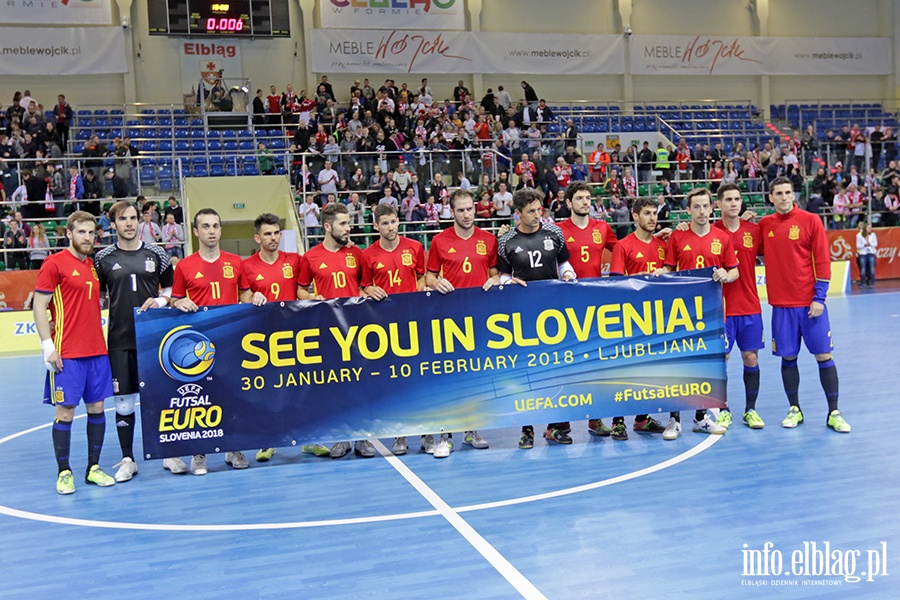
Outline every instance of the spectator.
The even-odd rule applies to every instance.
[[[278,93],[275,85],[270,85],[269,93],[266,97],[267,117],[268,124],[273,125],[279,125],[282,123],[281,102],[281,95]]]
[[[617,239],[623,239],[628,233],[630,218],[627,202],[623,199],[620,200],[616,195],[613,195],[610,201],[610,205],[612,208],[612,219],[615,224],[614,227]]]
[[[159,241],[161,237],[161,231],[159,226],[152,221],[152,215],[150,209],[145,209],[142,213],[142,221],[138,226],[138,238],[146,244],[153,244]]]
[[[570,146],[574,147],[577,146],[578,140],[578,130],[574,123],[573,119],[566,119],[566,127],[564,137],[564,142],[567,147]]]
[[[89,140],[85,145],[82,154],[83,160],[83,167],[86,169],[94,169],[96,172],[102,169],[103,163],[102,158],[108,154],[106,145],[101,143],[97,135],[92,135]]]
[[[27,244],[29,251],[30,265],[30,269],[35,270],[39,270],[43,262],[49,255],[50,244],[43,223],[37,222],[31,229]]]
[[[479,201],[475,208],[476,210],[476,218],[481,219],[491,219],[493,215],[493,204],[490,192],[488,190],[481,193]]]
[[[859,287],[862,289],[867,286],[874,289],[875,277],[876,255],[878,244],[878,240],[876,235],[872,230],[870,224],[866,221],[862,221],[856,236],[857,259],[860,275]]]
[[[572,181],[586,181],[588,176],[587,166],[583,164],[583,160],[581,155],[576,155],[573,164],[571,165],[572,175],[571,177]]]
[[[272,175],[274,172],[274,156],[272,152],[266,148],[266,142],[260,141],[258,144],[257,157],[258,165],[260,172],[264,175]]]
[[[670,209],[669,202],[667,202],[666,197],[662,194],[657,195],[657,222],[656,231],[660,231],[666,228],[670,227]]]
[[[497,102],[499,111],[498,114],[506,113],[512,104],[512,100],[510,94],[504,89],[503,85],[498,86]]]
[[[162,227],[161,234],[161,238],[165,245],[166,253],[171,257],[183,258],[183,243],[185,240],[185,234],[182,226],[176,222],[176,218],[174,212],[167,212],[165,218],[165,222]]]
[[[129,192],[127,183],[123,178],[116,174],[114,168],[109,168],[106,173],[106,180],[111,185],[113,198],[119,199],[127,197]]]
[[[572,172],[571,168],[561,156],[557,158],[557,162],[553,169],[557,185],[558,188],[564,190],[568,185],[570,181]]]
[[[533,87],[527,82],[523,80],[521,83],[521,87],[523,88],[525,101],[528,105],[532,111],[537,111],[539,99]]]
[[[164,214],[167,216],[170,214],[174,215],[175,223],[183,225],[184,221],[183,212],[182,207],[178,205],[176,198],[173,196],[169,196],[167,200],[167,204],[164,210]]]
[[[654,158],[654,153],[649,147],[649,142],[644,141],[641,149],[638,154],[638,169],[639,181],[642,183],[649,183],[650,181]],[[697,177],[695,172],[695,179]]]
[[[513,199],[513,194],[508,191],[508,185],[505,181],[498,184],[498,191],[493,195],[492,199],[493,211],[498,220],[507,223],[512,213]],[[530,171],[525,172],[530,173]]]
[[[25,231],[19,227],[19,222],[14,219],[8,222],[8,228],[4,236],[4,247],[6,251],[3,256],[7,270],[28,270],[28,262],[27,255],[24,249],[28,247],[28,241]]]
[[[306,203],[300,205],[299,210],[299,214],[303,221],[306,231],[306,237],[312,247],[314,240],[310,238],[316,238],[319,234],[319,215],[320,211],[319,206],[315,203],[313,195],[308,195],[306,199]]]
[[[68,194],[69,188],[66,184],[61,168],[57,169],[56,165],[49,163],[47,167],[48,188],[53,201],[53,209],[48,215],[59,217],[63,216],[65,200]]]
[[[396,208],[398,207],[398,203],[397,199],[393,195],[393,190],[391,185],[385,185],[383,189],[383,196],[378,202],[379,205],[386,204]]]

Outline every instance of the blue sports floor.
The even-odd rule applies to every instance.
[[[688,431],[672,443],[630,432],[627,442],[588,436],[585,422],[573,423],[573,446],[550,446],[539,439],[532,451],[517,449],[517,430],[486,431],[490,450],[461,447],[444,461],[417,451],[400,458],[319,458],[282,448],[271,462],[235,472],[224,465],[223,455],[211,456],[208,476],[172,476],[157,462],[141,462],[137,478],[104,490],[84,484],[79,476],[87,455],[83,417],[74,426],[72,459],[78,491],[69,497],[57,495],[50,432],[51,408],[39,403],[44,370],[39,356],[0,359],[0,598],[32,599],[251,598],[349,599],[464,598],[893,598],[900,598],[900,437],[896,430],[900,327],[900,292],[883,292],[828,299],[845,415],[854,432],[841,435],[824,427],[826,407],[813,356],[801,356],[801,402],[807,422],[793,431],[779,426],[787,410],[777,358],[761,352],[762,387],[758,408],[767,428],[753,432],[740,424],[744,390],[738,355],[730,363],[730,398],[738,420],[724,437],[709,437]],[[110,408],[102,465],[111,475],[120,456]]]

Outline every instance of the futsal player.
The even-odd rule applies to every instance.
[[[743,202],[739,188],[735,183],[728,183],[720,186],[717,191],[717,204],[722,218],[712,226],[730,237],[731,243],[739,262],[738,266],[739,278],[731,284],[723,286],[725,304],[726,362],[735,346],[740,350],[743,366],[743,379],[745,390],[745,407],[742,422],[752,429],[763,429],[764,422],[755,409],[759,388],[760,374],[758,362],[758,351],[764,347],[764,331],[760,303],[756,284],[755,265],[762,243],[759,226],[747,220],[742,219],[741,210]],[[728,429],[733,419],[730,410],[726,408],[720,411],[716,423]]]
[[[298,286],[297,295],[299,300],[348,298],[360,296],[360,287],[362,252],[357,246],[349,246],[349,235],[351,227],[349,213],[345,204],[331,203],[321,210],[322,225],[324,229],[324,240],[301,256],[297,282]],[[302,450],[317,456],[343,457],[351,450],[350,442],[342,441],[334,444],[330,450],[320,444],[303,445]],[[375,457],[375,447],[367,440],[362,440],[355,443],[354,451],[356,455],[367,458]],[[311,285],[313,289],[312,294],[307,290]]]
[[[526,286],[528,281],[555,279],[575,281],[575,272],[569,261],[570,257],[561,228],[552,223],[542,223],[543,203],[543,193],[524,188],[514,193],[513,204],[519,224],[499,239],[498,246],[498,266],[500,273],[500,283],[518,283]],[[548,423],[544,438],[563,444],[572,444],[569,422]],[[523,449],[533,448],[534,438],[533,426],[523,426],[519,446]]]
[[[381,301],[394,293],[409,293],[423,290],[425,286],[425,271],[424,248],[420,242],[398,235],[399,221],[397,209],[391,205],[379,204],[375,209],[373,214],[376,229],[380,235],[378,241],[367,247],[362,253],[362,270],[361,285],[365,294],[377,301]],[[396,437],[391,450],[396,455],[405,455],[408,450],[408,442],[406,436]]]
[[[602,277],[602,255],[605,248],[611,252],[616,245],[617,239],[611,227],[604,221],[589,218],[592,195],[592,187],[583,182],[579,181],[570,184],[565,190],[565,201],[572,216],[557,224],[563,233],[570,256],[570,262],[578,279]],[[623,417],[614,417],[612,430],[599,419],[589,419],[588,430],[590,434],[605,437],[611,436],[618,440],[627,440]],[[619,428],[615,428],[617,423],[621,424]]]
[[[117,482],[129,481],[138,471],[133,451],[135,424],[135,406],[139,398],[139,387],[134,317],[134,307],[144,311],[168,306],[173,280],[173,270],[168,254],[161,247],[143,243],[138,233],[140,223],[137,208],[130,202],[118,201],[109,209],[109,218],[117,234],[117,242],[98,252],[94,258],[94,263],[99,279],[101,290],[107,291],[109,302],[108,341],[116,415],[116,429],[123,457],[114,476]],[[168,469],[175,473],[184,473],[188,469],[180,458],[164,459],[164,466],[168,460]]]
[[[76,490],[70,465],[71,429],[76,407],[83,399],[87,413],[88,465],[85,474],[85,482],[103,487],[115,485],[115,480],[100,469],[99,462],[105,431],[104,399],[113,396],[112,375],[101,323],[99,281],[90,256],[93,250],[96,224],[93,215],[83,211],[75,211],[67,219],[66,227],[69,246],[44,260],[37,278],[33,307],[34,322],[41,341],[44,363],[47,369],[43,401],[54,406],[55,414],[52,430],[53,445],[58,467],[57,490],[58,494],[72,494]],[[51,329],[48,307],[54,325]]]
[[[794,428],[805,421],[799,403],[799,374],[797,359],[802,339],[810,353],[815,355],[819,368],[819,376],[828,404],[827,427],[846,434],[852,430],[838,408],[839,384],[837,371],[832,355],[833,343],[827,309],[825,303],[831,272],[829,246],[822,222],[816,215],[801,210],[794,205],[794,195],[790,180],[780,176],[770,183],[770,201],[774,204],[776,213],[762,218],[760,224],[765,259],[768,301],[773,308],[772,320],[773,354],[782,358],[782,377],[784,389],[790,405],[789,413],[782,422],[783,427]]]
[[[660,238],[655,236],[658,214],[656,201],[651,198],[637,198],[632,205],[632,217],[636,226],[633,232],[618,242],[613,249],[609,272],[609,276],[619,276],[643,274],[651,274],[663,265],[666,253],[666,244]],[[633,424],[633,431],[641,433],[663,433],[665,428],[648,414],[642,414],[635,417]],[[612,435],[614,439],[627,439],[623,417],[615,417]]]
[[[296,278],[299,271],[300,258],[298,254],[279,250],[282,234],[279,217],[271,213],[263,213],[254,220],[254,239],[259,247],[259,251],[241,262],[241,279],[249,288],[241,292],[241,302],[261,306],[269,302],[281,302],[297,300],[297,289]],[[256,453],[257,462],[267,462],[275,453],[275,448],[263,448]]]
[[[205,208],[198,211],[193,217],[193,231],[199,242],[198,251],[179,261],[175,268],[171,304],[175,308],[184,312],[196,312],[202,306],[214,306],[238,304],[241,291],[248,288],[240,280],[241,258],[237,255],[221,250],[220,243],[222,230],[220,216],[214,209]],[[249,464],[241,451],[226,452],[225,463],[236,469],[248,468]],[[208,472],[206,455],[192,456],[190,468],[194,475],[204,475]],[[164,460],[164,468],[171,468],[172,464]]]
[[[676,230],[671,235],[668,243],[666,257],[661,268],[654,272],[655,275],[681,270],[698,269],[714,267],[713,280],[725,284],[733,282],[739,277],[738,262],[730,241],[730,237],[711,227],[710,220],[712,214],[711,193],[707,188],[696,188],[687,194],[687,209],[691,218],[690,227],[686,230]],[[697,409],[692,427],[694,432],[722,435],[726,432],[727,428],[715,422],[705,409]],[[663,440],[674,440],[681,435],[680,411],[670,413],[670,419],[663,433]]]
[[[469,190],[457,189],[451,195],[449,201],[454,220],[452,226],[432,238],[427,264],[426,285],[442,294],[452,293],[456,289],[480,287],[486,290],[498,283],[497,258],[497,238],[475,225],[475,204],[473,195]],[[448,456],[453,447],[452,433],[442,434],[437,445],[431,435],[422,436],[421,449],[439,458]],[[478,449],[486,449],[490,444],[476,429],[464,432],[463,443]]]

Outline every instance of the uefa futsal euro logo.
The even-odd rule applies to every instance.
[[[160,345],[159,354],[159,359],[161,367],[170,378],[184,382],[195,382],[209,374],[213,367],[215,358],[215,346],[205,335],[186,325],[172,329],[165,335]]]

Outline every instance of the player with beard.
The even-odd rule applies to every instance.
[[[323,241],[312,248],[301,256],[297,282],[298,286],[297,295],[300,300],[314,299],[319,300],[356,297],[360,295],[360,286],[362,253],[357,246],[348,246],[351,226],[349,212],[345,204],[332,203],[321,210],[322,224],[325,233]],[[350,442],[342,441],[334,444],[330,450],[320,444],[303,445],[302,450],[317,456],[343,457],[351,450]],[[367,440],[362,440],[355,443],[354,451],[356,455],[367,458],[375,457],[375,447]],[[308,291],[311,285],[313,292]]]
[[[109,209],[109,218],[117,233],[117,243],[98,252],[93,261],[99,278],[100,289],[107,292],[109,300],[108,346],[113,378],[113,387],[116,412],[116,428],[123,457],[114,476],[117,482],[129,481],[138,471],[133,451],[135,420],[135,406],[139,399],[139,386],[134,317],[134,308],[144,311],[168,306],[173,280],[173,269],[168,255],[161,247],[143,243],[138,233],[140,223],[137,208],[129,202],[119,201]],[[174,473],[184,473],[188,469],[180,458],[169,458],[167,468]]]

